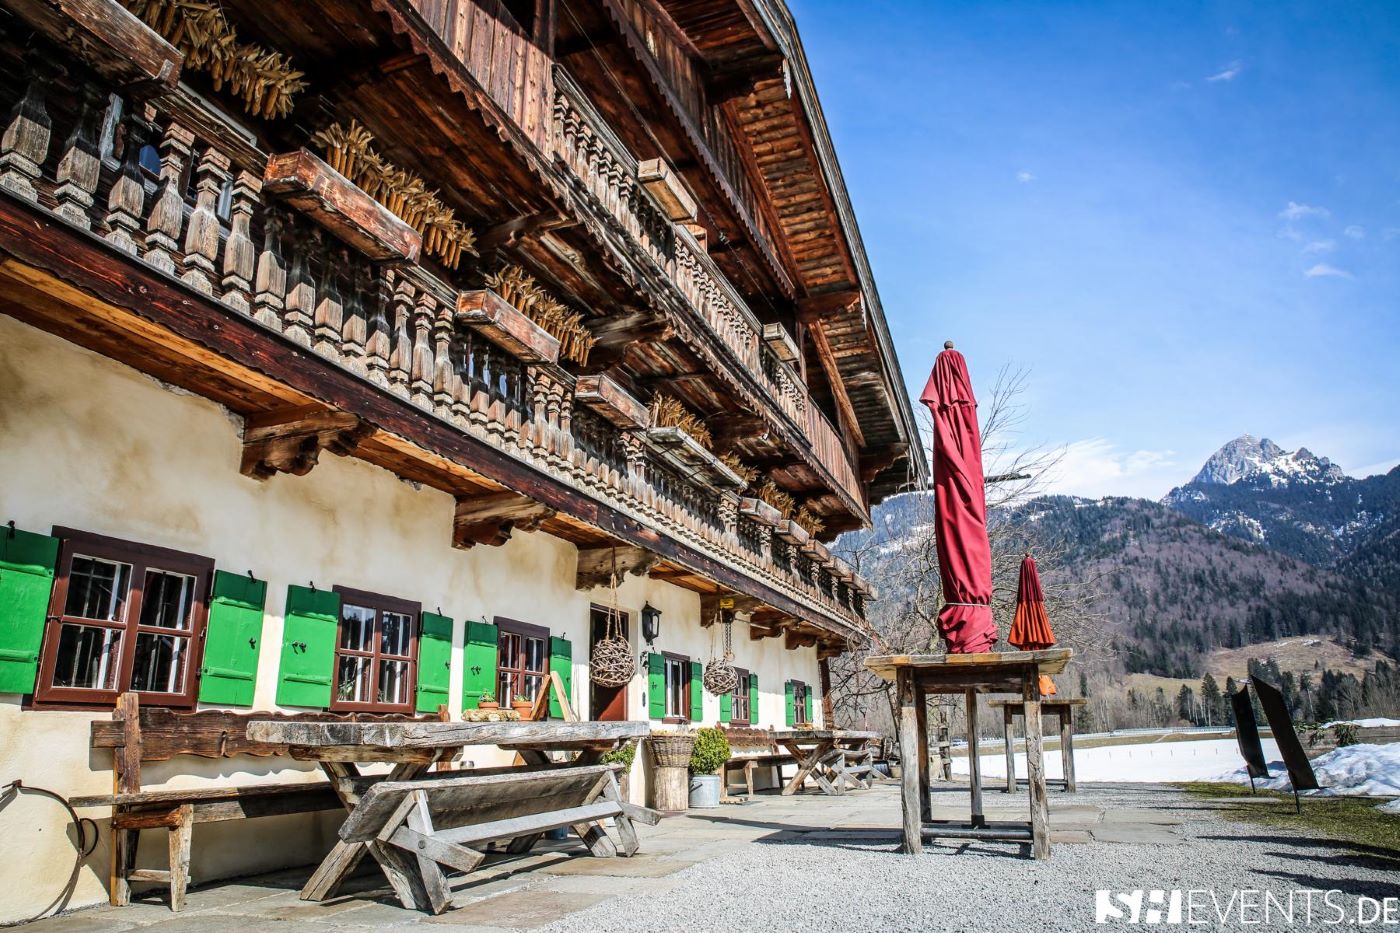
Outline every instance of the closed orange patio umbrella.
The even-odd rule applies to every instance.
[[[1043,650],[1054,646],[1055,640],[1044,604],[1044,598],[1037,567],[1033,557],[1028,552],[1021,563],[1017,599],[1013,624],[1007,637],[1008,643],[1020,650]],[[1049,677],[1042,675],[1040,679],[1041,694],[1045,696],[1054,695],[1057,691]]]

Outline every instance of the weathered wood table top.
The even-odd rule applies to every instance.
[[[1068,698],[1060,699],[1052,697],[1042,697],[1040,704],[1043,711],[1056,707],[1080,707],[1087,705],[1087,698]],[[1009,707],[1016,713],[1024,710],[1024,700],[1010,700],[1002,698],[988,700],[988,705],[993,708]]]
[[[290,722],[268,720],[251,722],[246,730],[249,740],[287,744],[293,757],[316,759],[335,749],[350,751],[379,749],[390,753],[459,748],[469,746],[498,746],[508,748],[546,748],[552,750],[582,750],[612,747],[622,742],[650,734],[649,724],[642,722],[593,722],[526,721],[473,723],[428,721],[414,722]]]
[[[798,742],[806,742],[830,740],[839,742],[850,741],[872,741],[881,738],[881,733],[874,731],[831,730],[809,729],[788,729],[786,730],[774,730],[771,734],[773,740],[781,742],[793,741]]]
[[[1054,648],[1038,651],[991,652],[974,654],[910,654],[875,656],[864,659],[864,666],[883,679],[893,682],[899,669],[915,670],[922,684],[931,684],[938,680],[957,681],[953,686],[957,693],[971,688],[979,692],[1020,693],[1020,679],[1026,667],[1034,665],[1039,675],[1054,675],[1062,672],[1073,654],[1069,648]]]

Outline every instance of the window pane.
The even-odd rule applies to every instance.
[[[378,702],[403,705],[408,703],[408,683],[409,661],[400,661],[382,660],[379,666]]]
[[[53,686],[109,690],[116,689],[121,631],[100,627],[64,624],[61,629],[53,682]]]
[[[148,633],[137,634],[131,690],[164,693],[180,693],[184,691],[185,660],[189,639],[183,636]]]
[[[409,656],[412,630],[412,618],[406,614],[384,611],[382,617],[381,653],[403,657]]]
[[[544,639],[525,637],[520,640],[524,642],[525,663],[523,669],[535,672],[544,672],[546,653]]]
[[[373,631],[374,609],[346,604],[342,608],[341,640],[340,648],[366,652],[373,652]]]
[[[536,676],[525,676],[523,679],[523,688],[519,692],[533,702],[538,696],[543,682],[543,678]]]
[[[519,668],[518,652],[518,637],[511,633],[502,631],[499,636],[499,663],[501,667]]]
[[[496,700],[503,706],[509,706],[513,699],[513,677],[512,673],[506,670],[499,670],[499,676]]]
[[[153,569],[147,571],[141,607],[140,625],[182,630],[190,630],[190,614],[195,582],[193,577]]]
[[[350,656],[338,656],[337,699],[344,702],[370,702],[372,695],[372,685],[370,680],[372,659],[364,657]]]
[[[115,622],[124,621],[124,613],[129,593],[131,566],[127,564],[103,559],[74,555],[71,565],[65,611],[67,616]]]

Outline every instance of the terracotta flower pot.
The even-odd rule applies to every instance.
[[[534,706],[533,702],[526,702],[522,703],[512,703],[513,710],[519,714],[522,719],[529,719]]]
[[[500,705],[498,701],[490,700],[492,701],[483,700],[478,703],[478,709],[488,710],[495,709],[499,709]]]

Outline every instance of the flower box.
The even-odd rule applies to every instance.
[[[455,316],[457,324],[471,327],[521,361],[529,363],[555,363],[559,358],[560,344],[558,340],[491,289],[477,289],[459,293]]]

